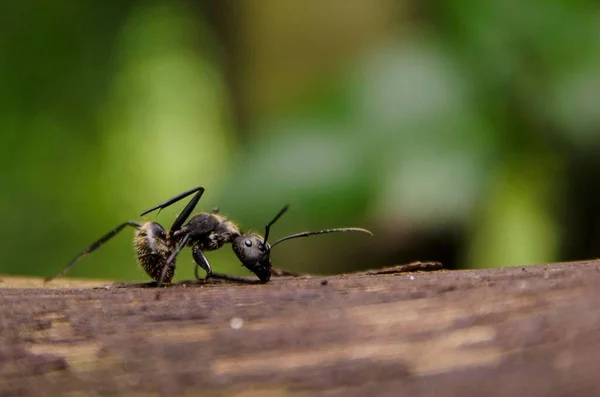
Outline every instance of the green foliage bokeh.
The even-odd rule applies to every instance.
[[[262,114],[253,114],[248,125],[235,118],[235,107],[245,103],[267,103],[260,89],[244,97],[230,87],[233,79],[241,87],[258,85],[246,64],[227,70],[224,59],[236,50],[251,61],[262,44],[248,33],[228,47],[205,8],[178,1],[80,3],[68,0],[58,7],[35,1],[6,0],[0,8],[3,19],[0,40],[0,126],[3,140],[0,206],[4,223],[0,262],[0,273],[51,275],[81,249],[123,220],[136,218],[142,210],[197,184],[208,188],[199,211],[217,206],[247,229],[259,230],[287,202],[293,209],[277,227],[277,234],[337,226],[367,226],[377,232],[374,241],[347,235],[287,245],[277,256],[286,268],[328,272],[414,260],[437,259],[435,250],[428,258],[412,258],[394,248],[410,246],[412,236],[456,229],[461,236],[455,263],[466,267],[521,265],[564,259],[562,248],[569,245],[564,209],[586,198],[566,195],[573,164],[583,157],[594,157],[600,143],[600,33],[600,7],[591,2],[541,1],[422,3],[420,18],[395,5],[397,20],[359,51],[313,73],[309,83]],[[121,279],[140,279],[145,277],[133,263],[130,230],[73,270],[72,275]],[[277,3],[245,2],[245,26],[299,29],[310,39],[310,24],[301,25],[291,1]],[[362,11],[360,7],[338,16],[333,5],[321,12],[316,2],[305,12],[318,14],[314,28]],[[221,271],[244,274],[228,249],[208,255]],[[278,41],[278,31],[271,32],[272,51],[303,52],[303,46]],[[181,206],[148,217],[168,226]],[[185,253],[177,278],[191,277],[191,257]],[[367,8],[382,16],[391,2],[372,1]],[[275,93],[286,79],[263,72]],[[268,24],[267,17],[297,24]],[[336,41],[324,35],[308,43],[318,48],[318,39]]]

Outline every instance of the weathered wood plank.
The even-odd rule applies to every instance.
[[[267,285],[236,285],[215,280],[204,285],[173,286],[162,291],[160,300],[155,300],[155,288],[94,288],[108,283],[61,279],[45,286],[39,279],[0,277],[0,396],[82,395],[147,396],[158,395],[211,396],[315,396],[361,396],[434,395],[438,396],[599,395],[600,383],[596,379],[596,370],[600,365],[600,260],[507,269],[376,274],[363,273],[325,277],[277,278]]]

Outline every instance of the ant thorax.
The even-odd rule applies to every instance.
[[[178,241],[182,236],[189,235],[189,240],[188,245],[197,247],[204,251],[211,251],[220,249],[224,244],[229,243],[240,234],[238,226],[223,216],[212,213],[201,213],[191,218],[189,222],[172,235]]]
[[[225,243],[230,243],[241,234],[240,230],[236,224],[230,221],[223,219],[223,222],[220,223],[209,236],[208,240],[217,248],[213,249],[218,249],[222,247]]]

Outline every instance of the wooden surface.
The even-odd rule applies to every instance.
[[[484,270],[342,275],[328,277],[276,278],[266,285],[238,285],[217,281],[203,285],[173,286],[162,290],[160,300],[155,300],[155,288],[98,288],[110,283],[59,279],[45,287],[39,279],[1,277],[0,288],[0,396],[318,396],[600,396],[600,277],[600,261],[592,261],[530,267]]]

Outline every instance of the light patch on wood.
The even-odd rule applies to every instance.
[[[65,315],[64,313],[56,312],[48,312],[44,313],[42,313],[32,316],[36,319],[47,320],[63,320],[65,319]]]
[[[209,340],[212,338],[212,331],[208,328],[204,326],[192,325],[187,326],[181,326],[160,328],[156,328],[146,331],[143,335],[153,339],[168,340],[179,343],[186,342],[201,342]]]
[[[230,375],[254,373],[275,373],[285,371],[293,371],[308,367],[320,367],[332,365],[347,361],[363,360],[384,361],[399,361],[407,363],[414,375],[426,375],[448,371],[466,367],[496,364],[501,358],[503,354],[499,348],[477,347],[467,345],[489,341],[495,338],[495,331],[490,327],[473,327],[441,335],[426,342],[356,343],[352,345],[343,345],[324,347],[311,351],[285,351],[244,358],[235,358],[217,359],[212,364],[212,371],[217,375]]]
[[[494,347],[480,347],[470,346],[478,343],[489,342],[495,340],[496,332],[492,327],[484,326],[477,326],[456,331],[446,334],[427,342],[420,343],[410,354],[414,363],[414,373],[423,376],[446,372],[460,368],[481,366],[497,364],[505,353],[501,349]]]
[[[43,279],[38,277],[28,277],[0,276],[0,287],[5,288],[33,288],[56,289],[72,289],[89,288],[102,287],[113,283],[113,281],[101,280],[78,279],[74,278],[57,278],[45,284]]]
[[[46,340],[54,342],[69,341],[73,341],[78,339],[78,336],[76,334],[69,321],[65,320],[53,320],[50,327],[43,329],[32,331],[31,335],[36,339]]]
[[[520,297],[513,299],[507,299],[500,302],[488,302],[484,301],[475,306],[457,306],[448,307],[443,303],[441,298],[430,298],[389,303],[360,306],[348,309],[342,312],[352,322],[359,325],[372,327],[375,332],[388,332],[393,331],[390,327],[402,327],[405,332],[420,332],[442,330],[453,326],[457,320],[474,316],[517,311],[536,307],[536,300],[532,297]],[[438,308],[446,306],[443,311]]]
[[[496,300],[484,301],[471,309],[476,313],[474,314],[487,314],[511,312],[518,312],[524,309],[528,309],[533,308],[536,304],[537,298],[523,296],[523,297],[503,299],[501,300]]]
[[[151,391],[145,390],[139,392],[131,391],[127,391],[126,393],[122,393],[116,394],[120,396],[133,397],[163,397],[166,395],[158,391]],[[81,397],[98,396],[102,394],[91,394],[89,390],[69,392],[63,394],[64,397]],[[191,394],[189,396],[200,396],[204,397],[207,394],[199,392],[194,392]],[[184,397],[188,397],[187,393],[181,396]]]
[[[458,319],[469,315],[464,309],[456,308],[449,308],[443,312],[431,310],[431,301],[424,304],[426,302],[418,302],[414,305],[409,302],[404,302],[363,306],[349,309],[345,311],[346,318],[358,325],[371,327],[378,331],[386,332],[392,331],[389,327],[398,326],[404,329],[410,326],[409,332],[421,332],[445,329],[449,327]]]
[[[234,305],[237,307],[249,307],[265,305],[266,303],[263,301],[257,301],[255,302],[249,302],[245,303],[243,302],[239,302]]]
[[[381,285],[373,285],[375,286],[371,286],[364,289],[366,293],[367,292],[378,292],[387,291],[390,289]]]
[[[219,396],[236,397],[269,397],[292,396],[298,397],[303,396],[312,396],[315,394],[312,392],[293,392],[281,387],[256,387],[248,386],[243,389],[237,390],[227,390],[220,393],[216,393],[215,397]]]
[[[564,371],[568,370],[573,366],[574,360],[573,354],[569,351],[565,350],[558,354],[553,361],[553,367],[560,371]]]
[[[107,360],[104,356],[101,361],[97,358],[101,347],[100,343],[80,343],[75,345],[53,344],[32,344],[27,347],[30,352],[37,355],[54,355],[64,358],[67,362],[70,370],[77,372],[85,372],[97,370],[101,367],[105,367],[110,366],[115,363],[114,360]]]
[[[418,332],[423,332],[427,321],[434,324],[436,329],[449,327],[455,319],[467,314],[465,310],[457,309],[445,311],[442,317],[438,311],[426,313],[425,309],[435,307],[437,303],[432,299],[420,299],[410,301],[367,305],[343,310],[331,309],[329,315],[319,317],[298,315],[292,318],[263,319],[259,322],[248,322],[243,327],[248,331],[265,331],[271,329],[277,329],[283,326],[288,327],[304,327],[308,322],[313,323],[320,321],[326,322],[343,317],[353,319],[356,324],[368,326],[376,326],[383,329],[392,325],[402,325],[418,319],[419,323]]]

